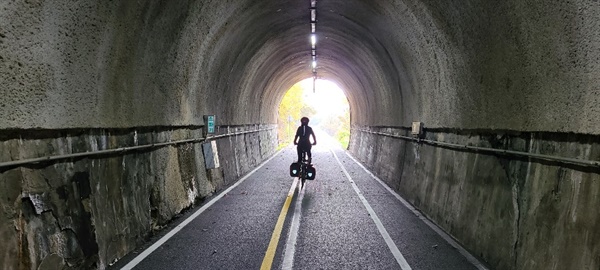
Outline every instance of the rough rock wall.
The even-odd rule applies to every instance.
[[[597,269],[600,265],[600,215],[597,210],[600,200],[600,168],[578,166],[555,162],[502,155],[495,155],[435,146],[356,131],[351,138],[350,150],[355,156],[404,197],[470,250],[481,257],[495,269]],[[476,131],[433,130],[427,132],[427,139],[458,144],[511,150],[591,160],[600,160],[600,144],[597,136],[559,133],[531,133],[527,132],[495,133]],[[383,128],[371,127],[372,131],[409,136],[409,130],[405,128]]]
[[[216,114],[221,124],[234,125],[274,123],[275,118],[260,120],[259,108],[251,106],[260,103],[262,95],[240,95],[240,91],[254,93],[262,82],[255,80],[249,85],[238,79],[265,61],[264,57],[248,62],[265,41],[255,41],[251,51],[246,46],[257,33],[243,31],[247,22],[241,20],[243,14],[252,19],[254,13],[246,8],[252,4],[242,1],[167,1],[147,2],[125,1],[84,1],[68,2],[24,1],[0,2],[0,63],[0,80],[2,87],[0,98],[0,129],[20,129],[127,128],[149,126],[203,126],[203,114]],[[259,74],[256,78],[265,78],[264,74]]]
[[[125,1],[78,1],[74,2],[6,1],[0,3],[0,162],[200,137],[204,114],[215,114],[223,130],[247,131],[266,125],[270,119],[259,119],[261,95],[254,91],[261,82],[247,83],[239,80],[255,66],[248,62],[263,43],[248,41],[257,34],[244,31],[242,16],[258,19],[248,7],[262,9],[242,1],[184,1],[147,2]],[[75,268],[102,268],[131,251],[156,229],[161,227],[184,209],[234,181],[274,152],[276,145],[276,134],[270,130],[217,139],[223,168],[205,171],[200,144],[182,144],[134,152],[121,153],[0,169],[0,235],[7,243],[0,245],[0,269]],[[268,39],[271,32],[265,32],[261,39]],[[254,60],[263,64],[264,57]],[[244,45],[252,43],[252,51]],[[239,90],[251,94],[240,95]]]
[[[400,98],[374,102],[381,106],[377,108],[365,108],[367,97],[354,99],[353,126],[407,134],[411,121],[421,121],[428,128],[427,137],[435,140],[600,161],[599,137],[600,89],[600,19],[600,2],[588,0],[568,1],[470,1],[405,0],[374,3],[352,17],[353,21],[363,21],[368,16],[373,17],[372,23],[362,25],[373,33],[377,33],[393,64],[385,75],[389,78],[398,77]],[[413,143],[387,137],[365,134],[354,129],[349,150],[378,175],[474,252],[498,269],[597,269],[600,265],[598,214],[592,207],[599,204],[599,170],[539,160],[530,160],[512,156],[499,156]],[[394,90],[393,86],[375,85],[372,89]],[[381,126],[400,127],[387,129]]]
[[[360,44],[374,43],[366,47],[371,51],[381,51],[373,57],[357,64],[379,60],[383,70],[370,73],[374,68],[365,68],[366,78],[359,77],[364,86],[349,90],[354,124],[366,126],[409,126],[412,121],[422,121],[427,127],[459,129],[481,129],[560,132],[572,132],[586,134],[600,134],[600,125],[595,124],[600,115],[599,99],[600,95],[600,19],[600,2],[591,0],[562,1],[558,0],[546,1],[528,0],[490,1],[473,0],[455,1],[427,0],[371,1],[352,12],[353,6],[331,1],[323,1],[331,17],[347,16],[349,21],[360,25],[342,37],[352,44],[352,33],[361,31],[367,40],[374,36],[375,41],[369,42],[362,40]],[[341,24],[332,19],[331,23]]]
[[[225,138],[219,140],[219,155],[229,157],[221,161],[221,165],[223,173],[223,177],[225,185],[231,184],[249,171],[253,169],[266,158],[274,154],[277,147],[277,131],[275,126],[270,126],[271,130],[267,132],[254,133],[250,133],[243,136],[232,136]],[[239,132],[244,130],[244,127],[238,126],[233,126],[222,132]]]
[[[0,232],[3,242],[0,246],[0,269],[70,269],[104,269],[112,262],[122,257],[134,249],[183,210],[191,206],[223,188],[274,153],[276,137],[274,129],[265,131],[217,139],[222,164],[229,164],[243,158],[247,165],[230,174],[231,167],[225,166],[216,170],[205,170],[201,143],[181,144],[134,152],[120,153],[9,168],[0,168]],[[24,134],[4,137],[0,144],[1,161],[38,157],[50,155],[74,153],[201,137],[201,129],[146,130],[70,130],[22,138]],[[249,127],[237,127],[238,130],[248,131]]]

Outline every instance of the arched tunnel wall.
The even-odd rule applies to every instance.
[[[228,184],[274,153],[277,106],[285,91],[295,83],[310,76],[308,1],[188,1],[149,2],[115,1],[40,2],[18,1],[0,3],[0,85],[0,162],[189,139],[201,138],[205,114],[217,114],[218,134],[249,132],[217,139],[222,169],[206,170],[198,142],[80,158],[0,168],[0,234],[9,244],[0,246],[0,267],[10,269],[67,264],[102,268],[135,248],[143,239],[182,210]],[[349,151],[469,249],[497,269],[534,269],[599,268],[600,217],[593,208],[600,203],[599,168],[447,148],[378,135],[371,132],[407,135],[412,121],[422,121],[425,126],[425,139],[453,143],[594,160],[598,160],[600,72],[600,3],[593,0],[559,1],[440,1],[432,0],[356,1],[318,0],[318,76],[337,82],[345,91],[350,102],[353,131]]]
[[[600,158],[598,144],[599,125],[594,120],[598,113],[600,37],[598,33],[599,3],[590,1],[560,2],[511,1],[478,3],[471,1],[444,5],[437,1],[403,1],[399,8],[405,15],[400,19],[387,21],[394,28],[411,32],[390,31],[386,47],[410,52],[391,55],[393,61],[407,67],[408,84],[401,84],[403,110],[398,110],[396,123],[371,119],[363,123],[355,121],[350,146],[350,151],[424,213],[496,269],[592,269],[600,265],[598,239],[598,216],[594,208],[599,203],[597,195],[600,191],[598,166],[577,166],[540,159],[489,153],[412,141],[378,134],[411,136],[410,121],[422,121],[425,126],[425,140],[596,161]]]
[[[599,58],[600,38],[598,34],[600,6],[597,2],[584,1],[543,3],[531,1],[480,2],[471,6],[473,1],[443,5],[436,1],[404,2],[405,15],[391,26],[411,25],[409,33],[396,32],[385,35],[391,39],[389,47],[413,51],[392,59],[410,68],[407,72],[408,84],[401,84],[403,115],[396,115],[400,121],[393,123],[371,119],[366,123],[354,122],[350,151],[424,213],[496,269],[592,269],[600,265],[598,239],[598,216],[594,208],[599,203],[597,195],[600,191],[598,166],[577,166],[539,159],[488,153],[416,142],[379,135],[372,132],[410,136],[410,121],[422,121],[426,127],[424,139],[454,144],[494,148],[587,160],[599,160],[598,136],[600,127],[594,120],[599,110]]]
[[[264,118],[260,118],[262,96],[250,91],[255,85],[245,86],[244,79],[252,69],[246,66],[258,49],[248,50],[243,44],[260,47],[261,42],[246,39],[262,37],[238,31],[245,19],[253,17],[252,5],[233,5],[222,2],[192,1],[133,2],[129,1],[33,2],[18,1],[0,3],[0,49],[2,93],[0,100],[0,163],[22,160],[151,145],[143,149],[0,167],[0,239],[0,269],[61,269],[66,266],[78,269],[102,269],[132,251],[184,210],[220,191],[276,152],[277,137],[272,114]],[[216,114],[216,138],[220,160],[220,169],[206,169],[202,147],[205,114]],[[186,142],[152,147],[152,145],[178,141]]]

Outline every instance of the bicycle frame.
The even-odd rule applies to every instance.
[[[307,171],[307,167],[310,163],[307,157],[307,152],[305,151],[303,152],[302,153],[302,161],[300,164],[299,178],[300,178],[302,184],[302,188],[303,187],[307,178],[306,171]]]

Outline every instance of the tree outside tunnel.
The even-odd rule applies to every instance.
[[[278,123],[279,148],[290,144],[293,140],[296,128],[299,124],[300,117],[306,116],[311,119],[310,125],[333,137],[345,148],[348,146],[350,133],[350,111],[348,101],[344,93],[335,83],[324,80],[317,80],[315,89],[313,93],[312,79],[305,79],[291,87],[286,93],[279,106]]]

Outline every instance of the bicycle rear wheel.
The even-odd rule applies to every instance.
[[[303,188],[306,180],[306,166],[304,162],[304,160],[300,166],[300,177],[302,185],[302,189]]]

